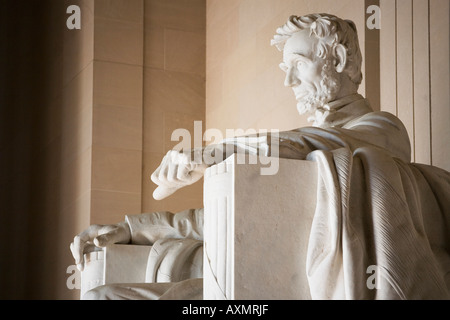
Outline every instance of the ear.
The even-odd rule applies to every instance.
[[[346,66],[347,60],[347,51],[345,47],[341,44],[338,44],[335,48],[335,59],[336,57],[335,66],[336,70],[338,73],[342,73],[344,70]]]

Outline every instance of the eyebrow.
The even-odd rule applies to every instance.
[[[287,61],[292,62],[294,60],[300,59],[305,61],[307,62],[311,62],[313,61],[309,58],[300,53],[289,53],[287,56]]]

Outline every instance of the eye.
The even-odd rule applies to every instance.
[[[283,62],[284,63],[280,63],[279,66],[282,71],[287,72],[288,68],[286,64]]]
[[[301,60],[297,60],[296,63],[298,68],[302,66],[303,66],[304,62]]]

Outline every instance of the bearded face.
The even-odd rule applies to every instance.
[[[323,59],[315,55],[315,49],[317,45],[317,39],[309,34],[308,30],[302,30],[292,35],[286,42],[283,52],[283,61],[279,66],[286,73],[285,86],[291,87],[294,92],[297,102],[297,109],[300,114],[311,113],[322,107],[327,103],[335,99],[340,89],[340,74],[336,71],[332,58],[327,58]]]
[[[333,67],[331,60],[327,60],[323,66],[321,72],[321,80],[317,82],[317,81],[305,79],[303,81],[303,88],[297,88],[293,87],[293,89],[297,99],[297,110],[302,115],[312,113],[318,109],[322,108],[327,103],[335,99],[340,89],[340,82],[339,75]]]

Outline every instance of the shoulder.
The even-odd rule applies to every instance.
[[[395,129],[406,132],[406,129],[401,120],[396,116],[388,112],[382,111],[374,111],[365,114],[352,120],[347,123],[344,127],[348,129],[352,129],[356,127],[363,126],[375,127],[385,129],[391,129],[389,130]]]
[[[396,116],[388,112],[382,111],[375,111],[363,115],[353,120],[346,124],[345,128],[370,136],[372,138],[378,137],[377,138],[386,149],[391,151],[392,154],[401,159],[408,162],[410,161],[411,151],[410,139],[406,128],[400,119]]]

